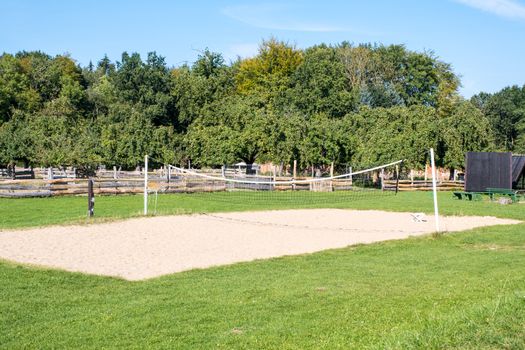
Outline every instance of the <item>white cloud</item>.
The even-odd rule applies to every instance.
[[[227,7],[222,10],[223,14],[235,20],[255,27],[267,29],[291,31],[314,32],[331,32],[348,31],[351,29],[341,26],[334,26],[319,22],[301,21],[288,16],[292,9],[288,6],[284,4],[259,4],[257,5],[244,5]]]
[[[525,19],[525,5],[518,2],[514,0],[455,0],[455,1],[480,10],[498,15],[498,16],[515,19]]]

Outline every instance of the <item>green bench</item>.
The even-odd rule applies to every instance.
[[[456,198],[460,200],[461,200],[464,198],[470,200],[481,200],[483,192],[474,192],[458,191],[454,191],[453,193]]]
[[[496,197],[509,196],[513,203],[517,202],[521,199],[525,199],[525,194],[522,194],[515,190],[510,189],[498,188],[488,188],[483,192],[476,192],[458,191],[454,191],[453,194],[456,198],[460,200],[464,199],[469,200],[482,200],[482,195],[488,195],[492,202]]]
[[[497,188],[487,188],[487,193],[492,201],[497,196],[509,196],[514,204],[516,202],[519,200],[519,196],[517,191],[511,189]]]

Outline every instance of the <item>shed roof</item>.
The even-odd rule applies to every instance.
[[[512,158],[512,179],[513,183],[517,182],[520,177],[524,172],[525,166],[525,155],[513,155]]]

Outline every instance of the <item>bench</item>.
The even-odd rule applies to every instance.
[[[452,193],[454,194],[454,195],[457,199],[461,200],[464,198],[472,201],[473,200],[481,200],[482,198],[482,192],[472,192],[460,191],[456,191]]]
[[[511,198],[512,202],[517,202],[519,198],[517,191],[511,189],[497,188],[487,188],[487,192],[491,200],[493,200],[497,196],[508,196]]]

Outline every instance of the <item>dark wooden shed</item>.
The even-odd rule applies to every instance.
[[[483,192],[490,188],[512,189],[513,181],[513,170],[512,172],[513,163],[512,154],[509,152],[467,152],[466,157],[465,191],[470,192]]]

